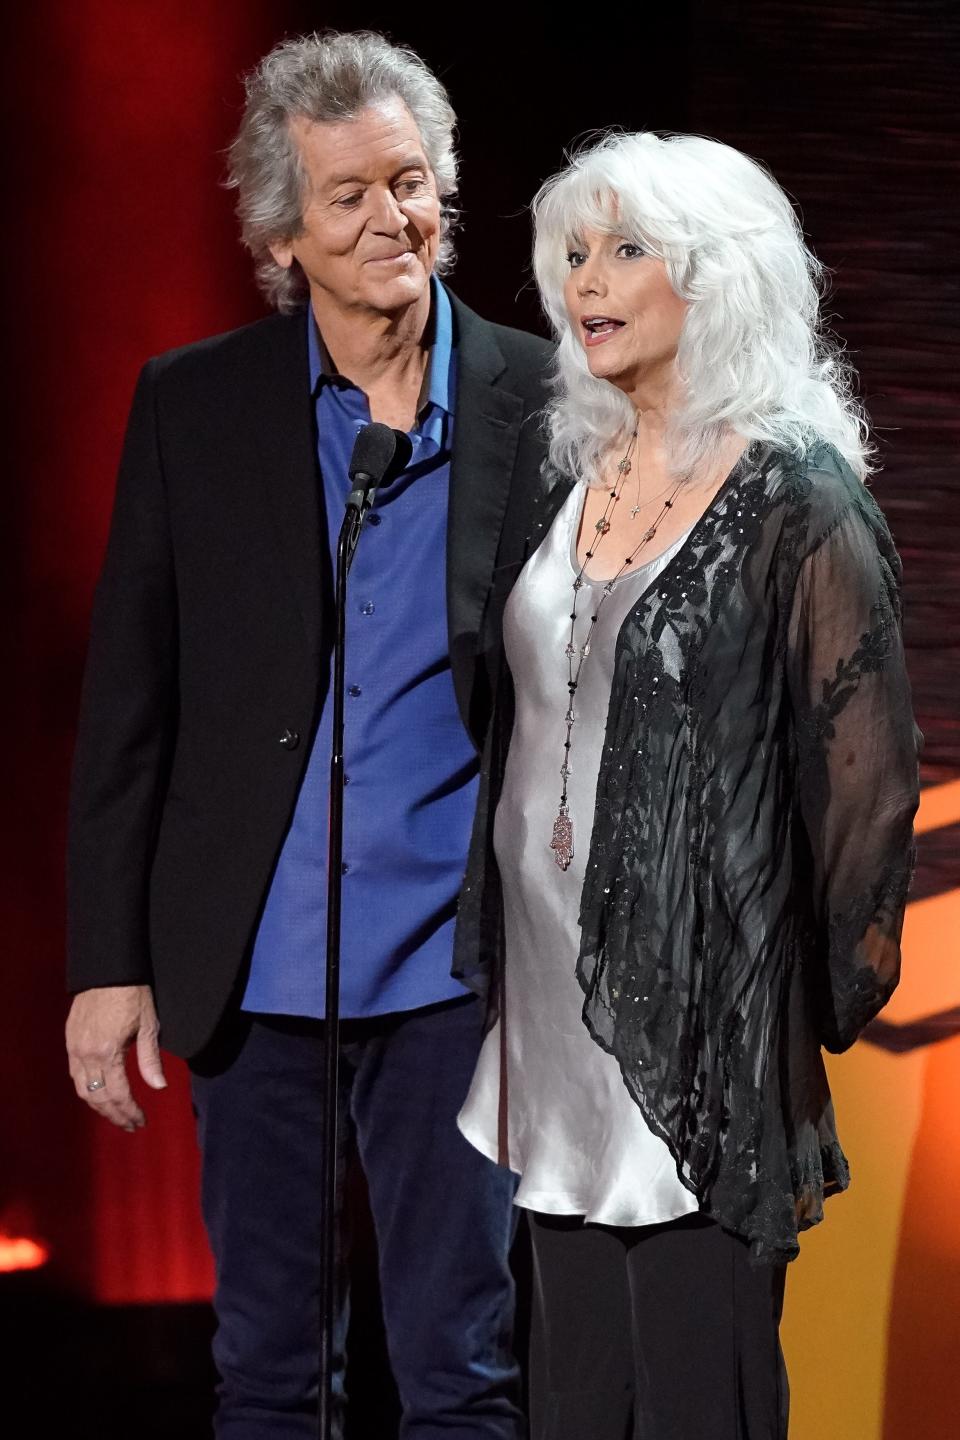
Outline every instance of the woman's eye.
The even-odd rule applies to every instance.
[[[644,254],[642,247],[631,242],[624,242],[617,248],[617,254],[629,259],[636,258]]]
[[[581,252],[573,250],[568,253],[567,257],[568,263],[571,268],[577,268],[584,263],[585,257]]]
[[[425,185],[425,181],[422,177],[402,182],[397,188],[405,194],[410,195],[416,194],[421,192]]]
[[[346,208],[352,208],[359,204],[362,199],[362,194],[358,192],[338,198],[337,205]]]

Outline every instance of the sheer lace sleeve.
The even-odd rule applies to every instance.
[[[912,820],[917,805],[919,732],[914,725],[900,629],[899,562],[883,518],[865,491],[834,522],[801,563],[790,616],[788,678],[796,726],[801,811],[809,843],[816,933],[815,962],[810,976],[822,1044],[833,1052],[845,1050],[887,1001],[899,980],[901,928],[913,860]]]

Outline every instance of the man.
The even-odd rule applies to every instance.
[[[357,431],[372,418],[409,432],[414,452],[405,471],[381,488],[352,568],[348,617],[342,1015],[343,1133],[360,1148],[377,1232],[387,1336],[408,1437],[515,1437],[521,1433],[516,1366],[509,1349],[513,1298],[508,1266],[513,1180],[469,1147],[454,1125],[479,1051],[484,1006],[450,975],[456,905],[467,854],[505,594],[523,556],[545,446],[538,425],[550,352],[543,341],[481,321],[436,279],[451,259],[446,202],[455,190],[454,116],[443,88],[415,55],[370,34],[316,36],[279,45],[254,72],[230,165],[246,242],[279,315],[148,362],[134,398],[93,624],[75,763],[70,846],[70,1068],[79,1096],[128,1131],[144,1123],[127,1082],[124,1054],[133,1043],[147,1084],[164,1085],[157,1041],[190,1060],[203,1157],[203,1208],[217,1266],[218,1435],[239,1440],[315,1433],[323,999],[332,555],[347,493],[347,465]]]

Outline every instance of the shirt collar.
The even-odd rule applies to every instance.
[[[431,309],[425,338],[429,354],[418,410],[418,415],[429,405],[434,405],[448,414],[452,413],[453,320],[450,300],[445,288],[435,277],[431,277]],[[306,308],[308,343],[310,394],[316,396],[324,384],[331,382],[344,386],[353,384],[340,376],[322,338],[309,302]]]

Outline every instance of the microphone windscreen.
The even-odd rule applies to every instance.
[[[395,476],[405,470],[409,463],[413,452],[413,446],[409,436],[406,432],[394,428],[393,432],[396,446],[390,469]]]
[[[391,465],[397,449],[397,433],[387,425],[375,422],[364,426],[357,435],[349,464],[348,473],[351,481],[362,476],[378,485]]]

